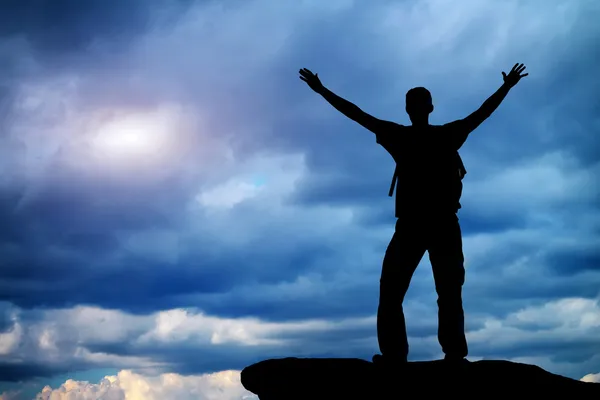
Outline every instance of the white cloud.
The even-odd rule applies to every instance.
[[[231,370],[210,374],[191,376],[186,376],[170,373],[157,376],[146,376],[135,373],[129,370],[122,370],[115,376],[107,376],[98,383],[68,380],[55,390],[47,386],[36,396],[36,400],[94,400],[98,399],[115,400],[161,400],[165,399],[196,400],[226,400],[259,399],[256,396],[244,389],[240,382],[240,371]]]
[[[0,400],[22,400],[21,395],[22,394],[18,391],[6,391],[8,392],[0,393]]]
[[[6,332],[0,333],[0,356],[9,354],[13,352],[18,346],[21,340],[22,334],[22,328],[20,323],[14,322],[11,328]]]
[[[129,357],[93,352],[85,345],[102,343],[126,345],[143,351],[159,345],[163,348],[171,346],[202,349],[217,346],[224,348],[231,345],[267,348],[285,348],[303,335],[311,336],[315,342],[303,344],[308,348],[323,350],[317,335],[329,332],[344,336],[344,332],[376,325],[374,316],[333,321],[315,319],[291,322],[268,322],[253,318],[220,318],[192,310],[176,309],[159,312],[143,317],[112,310],[104,310],[88,307],[78,307],[70,310],[53,310],[45,311],[41,320],[28,323],[24,320],[14,322],[23,325],[24,338],[18,354],[19,358],[49,365],[59,365],[73,361],[86,363],[97,366],[119,366],[134,365],[138,367],[160,365],[142,357]],[[508,314],[504,319],[484,317],[482,329],[467,332],[469,343],[475,348],[483,346],[489,349],[501,351],[509,350],[517,346],[523,357],[527,357],[528,345],[543,344],[552,348],[553,344],[566,340],[573,344],[599,340],[596,334],[600,326],[600,306],[597,301],[579,298],[567,298],[521,309]],[[428,312],[419,309],[419,304],[407,305],[408,314]],[[437,346],[435,336],[423,338],[425,347]],[[374,341],[373,333],[367,329],[361,339]],[[5,354],[8,361],[18,353]],[[410,319],[411,328],[415,326],[416,320]]]
[[[293,322],[268,322],[255,318],[222,318],[208,315],[194,310],[174,309],[141,316],[125,313],[121,311],[79,306],[71,309],[37,311],[36,320],[26,314],[36,312],[21,310],[21,318],[13,321],[13,327],[20,326],[22,340],[17,345],[6,346],[1,362],[29,362],[50,367],[58,367],[75,364],[93,367],[143,368],[162,368],[167,364],[142,356],[145,352],[158,346],[162,348],[178,348],[182,346],[202,352],[202,349],[232,346],[283,348],[289,341],[284,335],[307,333],[320,333],[373,325],[373,318],[358,318],[332,322],[318,319]],[[125,346],[141,351],[141,356],[125,356],[93,350],[90,346],[103,344]]]
[[[49,310],[45,312],[43,320],[38,322],[43,325],[50,324],[63,335],[69,331],[74,331],[76,339],[83,342],[112,343],[127,340],[127,338],[145,330],[152,326],[152,322],[151,317],[128,314],[122,312],[118,310],[102,309],[103,308],[84,306],[78,306],[73,308]]]
[[[67,365],[114,365],[122,368],[137,366],[155,366],[160,364],[144,357],[128,356],[120,356],[98,352],[93,352],[86,348],[84,344],[118,343],[125,340],[147,326],[151,326],[150,318],[131,315],[125,315],[115,310],[104,310],[92,307],[75,307],[70,309],[45,310],[40,314],[35,311],[21,310],[13,321],[13,325],[5,335],[9,335],[13,332],[19,332],[19,341],[14,343],[11,347],[6,346],[7,351],[3,355],[1,360],[7,364],[15,363],[30,362],[48,367],[61,367]]]
[[[589,374],[584,376],[581,380],[581,381],[588,382],[596,383],[600,383],[600,373],[596,373],[598,374]]]
[[[548,322],[558,324],[567,329],[573,329],[586,331],[593,330],[600,328],[600,304],[596,301],[590,299],[574,298],[567,298],[547,303],[542,306],[526,308],[513,313],[506,318],[506,323],[518,326],[521,324],[529,324],[535,326],[547,326]]]
[[[544,341],[550,339],[554,341],[563,340],[576,341],[580,339],[597,339],[596,334],[600,326],[600,304],[596,300],[580,298],[566,298],[548,302],[541,305],[531,306],[512,312],[503,319],[488,317],[483,328],[468,333],[469,343],[489,343],[495,346],[501,347],[508,344],[518,344],[526,350],[527,344]],[[537,329],[522,329],[522,328],[534,327]]]
[[[222,344],[227,343],[247,345],[266,344],[276,344],[276,342],[261,338],[270,326],[265,326],[257,320],[249,319],[242,319],[238,320],[213,317],[180,309],[161,312],[156,314],[154,326],[151,330],[141,335],[136,342],[142,344],[147,344],[155,342],[168,343],[186,342],[192,344]]]
[[[151,345],[155,343],[164,343],[168,344],[183,343],[191,345],[225,345],[230,344],[246,346],[266,345],[279,347],[286,345],[286,340],[278,337],[283,334],[296,333],[294,334],[321,332],[325,332],[330,330],[350,328],[374,323],[373,318],[356,318],[333,322],[318,319],[293,322],[268,322],[253,318],[222,318],[210,316],[201,313],[180,309],[175,309],[155,314],[155,322],[153,328],[139,337],[133,344],[138,345]]]
[[[28,317],[13,322],[22,325],[23,337],[19,350],[2,356],[5,363],[17,359],[51,368],[74,364],[100,368],[147,369],[163,372],[178,364],[178,351],[159,362],[142,355],[152,349],[190,349],[201,355],[204,350],[225,351],[231,346],[242,346],[250,350],[257,345],[261,355],[280,348],[286,353],[309,356],[317,352],[337,351],[349,356],[349,352],[363,352],[376,349],[375,316],[334,321],[316,319],[292,322],[269,322],[254,318],[220,318],[192,310],[177,309],[159,312],[146,316],[137,316],[114,310],[104,310],[86,306],[64,310],[48,310],[40,314],[42,318],[36,321]],[[517,351],[521,355],[512,361],[533,363],[552,372],[571,376],[580,372],[582,368],[592,369],[599,359],[587,357],[583,362],[554,361],[552,350],[566,341],[574,346],[583,343],[600,345],[597,335],[600,324],[600,306],[597,301],[578,298],[568,298],[528,307],[508,314],[505,318],[483,317],[483,328],[466,332],[471,349],[479,349],[498,354]],[[140,396],[150,399],[170,394],[176,389],[178,395],[210,396],[218,392],[217,387],[241,397],[235,372],[191,377],[168,374],[153,378],[145,377],[123,370],[118,376],[94,385],[69,381],[62,387],[53,391],[45,388],[43,399],[71,398],[77,392],[79,396],[90,396],[94,393],[102,393],[106,396]],[[412,330],[421,322],[427,327],[436,314],[418,304],[407,304],[407,320]],[[408,338],[412,350],[434,354],[440,350],[433,328],[430,336]],[[126,346],[139,352],[141,356],[125,356],[95,351],[86,346],[99,343]],[[540,346],[547,346],[547,355],[542,357],[534,350]],[[351,342],[343,339],[347,332],[363,332],[358,336],[353,333]],[[335,346],[331,340],[336,334],[340,338]],[[27,311],[21,311],[21,315],[26,316]],[[475,350],[474,359],[479,357]]]

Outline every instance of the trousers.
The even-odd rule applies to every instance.
[[[464,261],[460,223],[456,213],[449,212],[435,215],[424,215],[417,213],[408,213],[399,217],[396,222],[395,231],[385,253],[381,271],[379,304],[377,314],[377,333],[380,350],[384,356],[406,359],[409,349],[402,303],[413,275],[426,250],[432,266],[436,292],[438,296],[438,340],[446,357],[467,357],[468,351],[464,328],[464,314],[462,304],[462,288],[465,278]]]

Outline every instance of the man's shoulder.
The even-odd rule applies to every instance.
[[[380,125],[379,129],[375,132],[378,142],[398,139],[398,135],[402,135],[407,132],[407,126],[395,122],[389,121],[383,121],[384,123]]]
[[[455,124],[456,126],[456,121],[451,121],[453,122],[450,122],[438,125],[432,125],[433,129],[437,131],[442,131],[454,128]]]
[[[460,119],[459,119],[444,124],[440,126],[441,130],[454,132],[466,129],[465,122],[464,120]]]
[[[387,128],[393,131],[400,130],[404,131],[408,129],[411,126],[407,126],[393,121],[386,121],[386,128]]]

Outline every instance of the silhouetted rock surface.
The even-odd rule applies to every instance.
[[[359,359],[303,358],[268,359],[247,367],[241,372],[241,382],[246,389],[258,395],[261,400],[354,399],[360,400],[425,398],[429,395],[442,395],[446,398],[457,396],[464,399],[500,398],[521,399],[566,396],[573,399],[600,398],[600,384],[583,382],[548,372],[537,366],[506,361],[486,360],[471,362],[464,365],[451,365],[441,360],[418,362],[411,362],[402,370],[385,369],[370,362]]]

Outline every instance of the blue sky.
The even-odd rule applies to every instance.
[[[284,1],[129,1],[20,1],[3,1],[0,11],[0,222],[0,356],[0,399],[66,398],[68,390],[78,390],[77,399],[92,399],[98,392],[111,399],[238,398],[249,394],[240,387],[238,370],[261,359],[286,356],[370,358],[377,350],[375,322],[381,261],[394,227],[393,200],[387,196],[394,162],[370,133],[340,114],[297,78],[302,66],[317,72],[327,87],[377,117],[408,125],[403,94],[414,85],[431,90],[436,108],[429,122],[440,124],[467,116],[502,84],[502,73],[522,61],[530,74],[512,90],[496,112],[472,134],[460,151],[467,170],[459,215],[463,233],[466,273],[464,304],[471,359],[498,358],[529,363],[577,379],[600,380],[600,324],[600,191],[598,185],[600,146],[598,47],[600,4],[596,1],[518,0]],[[438,359],[436,298],[428,256],[423,258],[404,301],[412,360]]]

